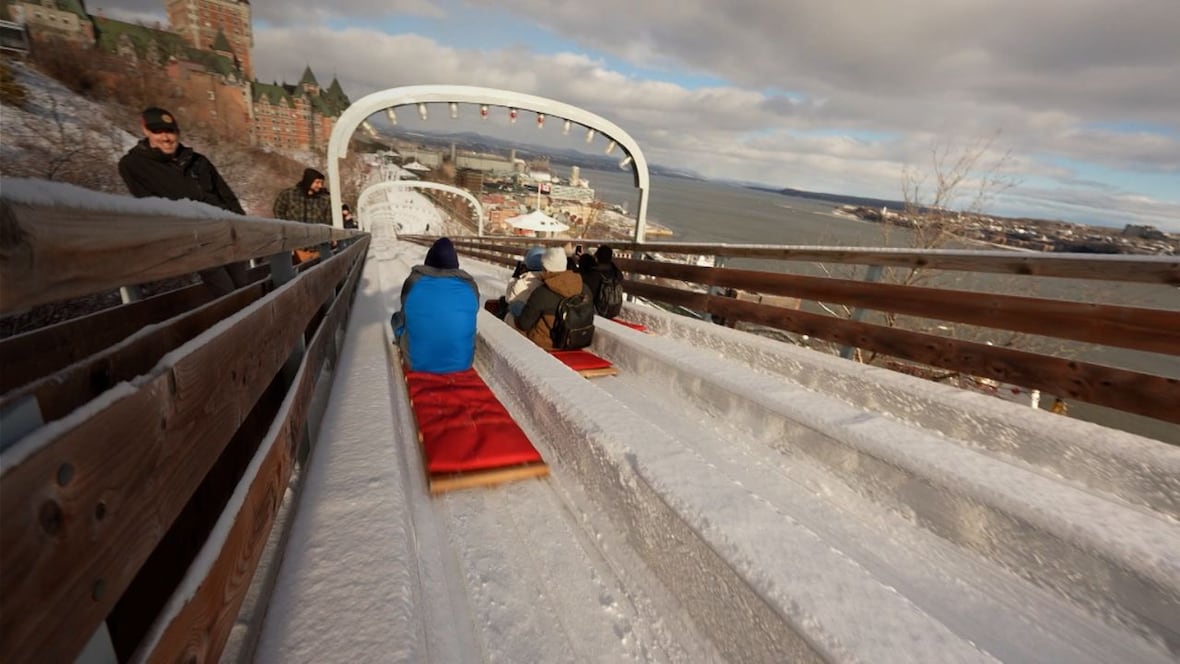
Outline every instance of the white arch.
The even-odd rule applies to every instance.
[[[360,198],[364,199],[370,192],[376,193],[399,189],[431,189],[459,195],[467,200],[476,213],[478,222],[477,227],[479,236],[482,236],[485,222],[485,213],[479,200],[469,192],[461,188],[446,184],[424,181],[416,181],[396,180],[379,182],[365,189]]]
[[[602,117],[578,107],[541,97],[492,88],[450,85],[423,85],[399,87],[372,93],[353,103],[343,112],[332,130],[327,157],[330,192],[333,200],[333,224],[342,228],[339,160],[347,156],[349,140],[355,131],[372,114],[391,107],[430,102],[486,104],[542,113],[550,117],[566,119],[596,131],[614,142],[631,158],[635,185],[640,192],[634,241],[643,242],[645,237],[646,215],[650,177],[647,162],[637,142],[624,130]]]

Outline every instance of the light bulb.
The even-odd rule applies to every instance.
[[[449,105],[450,116],[453,120],[458,118],[458,104],[452,101]]]
[[[425,103],[418,103],[418,112],[422,120],[427,120],[428,116],[427,108]]]
[[[393,107],[386,109],[387,117],[392,125],[397,125],[397,117]]]
[[[628,155],[621,160],[618,165],[620,169],[627,169],[631,165],[632,161],[632,156]]]
[[[569,120],[565,120],[564,122],[562,131],[563,135],[567,135],[570,133],[572,126],[572,122]]]
[[[610,154],[615,149],[617,144],[613,139],[608,144],[605,150],[605,154]]]
[[[509,113],[510,123],[515,124],[517,119],[518,113],[517,109],[513,108],[509,108]]]
[[[489,110],[487,105],[480,105],[480,113],[481,119],[487,120],[489,114]]]
[[[542,128],[544,124],[545,118],[544,114],[540,113],[537,113],[536,122],[538,129]]]
[[[593,141],[595,134],[595,130],[591,128],[592,129],[588,129],[585,139],[585,143],[589,144]]]

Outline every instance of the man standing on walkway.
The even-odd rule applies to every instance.
[[[324,188],[324,175],[315,169],[306,168],[300,181],[292,187],[282,190],[275,199],[273,207],[274,218],[301,222],[331,225],[332,221],[329,191]]]
[[[179,142],[180,129],[173,115],[162,108],[152,107],[144,110],[141,115],[141,126],[144,136],[118,163],[118,170],[130,193],[137,198],[158,197],[174,200],[192,200],[212,205],[237,214],[245,214],[236,196],[207,158]],[[246,284],[246,263],[234,263],[223,267],[200,271],[201,279],[219,296]]]
[[[332,224],[331,204],[329,192],[324,188],[324,174],[312,168],[306,168],[300,181],[292,187],[282,190],[277,196],[273,205],[274,218],[306,223]],[[296,262],[305,262],[318,256],[318,251],[314,248],[295,249]]]
[[[307,224],[321,224],[332,225],[332,198],[328,194],[328,190],[323,188],[323,173],[314,169],[303,169],[303,177],[290,188],[280,191],[275,198],[275,218]],[[295,250],[296,262],[302,263],[319,256],[320,252],[310,246]]]

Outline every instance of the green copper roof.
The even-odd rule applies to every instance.
[[[219,27],[215,38],[210,48],[215,51],[228,52],[233,52],[230,44],[224,32]]]
[[[318,86],[319,85],[310,67],[311,66],[307,66],[299,82],[301,85],[310,84]]]
[[[123,43],[129,43],[139,58],[146,58],[154,52],[155,64],[163,64],[170,57],[199,64],[208,71],[229,77],[241,75],[233,59],[213,51],[202,50],[189,46],[186,41],[177,34],[166,31],[100,17],[93,17],[98,47],[108,52],[117,52]]]

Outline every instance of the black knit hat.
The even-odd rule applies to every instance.
[[[157,133],[167,131],[179,133],[179,128],[174,116],[168,111],[164,109],[156,107],[149,107],[143,111],[141,115],[144,126],[150,131]]]
[[[457,269],[459,265],[457,254],[455,249],[450,239],[446,237],[442,237],[437,240],[428,251],[424,262],[426,266],[432,267],[438,269]]]
[[[612,248],[606,245],[602,245],[596,250],[595,255],[597,262],[602,263],[612,262],[613,254]]]
[[[317,179],[322,180],[324,179],[324,175],[320,172],[312,168],[306,168],[303,173],[302,178],[299,183],[299,185],[303,191],[309,190],[313,181]]]

